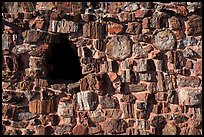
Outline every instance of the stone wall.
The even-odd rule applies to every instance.
[[[113,134],[126,135],[160,135],[198,135],[202,134],[202,25],[202,18],[201,14],[202,6],[201,2],[100,2],[96,3],[84,2],[3,2],[2,5],[2,82],[2,133],[6,135],[10,134],[35,135],[59,135],[70,134],[109,135]],[[46,54],[52,44],[59,43],[60,34],[65,34],[67,39],[76,47],[84,76],[78,82],[60,83],[49,83],[47,79]],[[66,62],[66,57],[59,60]]]

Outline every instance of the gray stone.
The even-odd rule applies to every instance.
[[[62,19],[61,22],[61,27],[60,25],[61,29],[60,27],[61,31],[59,32],[63,33],[67,33],[68,30],[67,29],[68,23],[69,22],[64,19]]]
[[[54,3],[50,2],[37,2],[36,5],[36,9],[37,11],[44,10],[51,10],[55,7]]]
[[[78,32],[78,23],[76,23],[72,21],[68,21],[68,31],[67,32],[69,33],[74,32]]]
[[[197,45],[201,50],[202,52],[202,40],[200,40]]]
[[[134,52],[133,53],[135,58],[143,58],[141,57],[146,58],[148,55],[148,51],[143,48],[140,44],[140,43],[137,42],[137,43],[133,45],[134,49],[133,50]]]
[[[58,105],[58,107],[57,112],[59,116],[66,117],[67,118],[68,117],[69,118],[74,116],[74,107],[72,103],[67,101],[63,101],[63,102],[60,101]]]
[[[143,72],[147,71],[148,63],[147,65],[147,60],[145,59],[140,59],[138,60],[137,69],[138,72]]]
[[[37,95],[38,94],[34,92],[29,90],[26,90],[24,93],[24,94],[28,100],[29,101]]]
[[[162,50],[170,50],[174,49],[174,47],[176,43],[176,39],[174,35],[170,30],[166,29],[167,30],[162,30],[158,32],[155,36],[155,42],[154,44],[157,49]]]
[[[200,2],[187,2],[187,8],[189,13],[194,12],[197,8],[201,8],[202,7],[202,3]]]
[[[25,128],[29,125],[29,121],[22,121],[16,122],[18,121],[13,121],[11,126],[15,128]]]
[[[61,33],[61,31],[62,21],[58,21],[57,24],[57,33]]]
[[[39,57],[35,57],[31,56],[29,59],[29,67],[32,68],[42,68],[44,64],[43,65],[44,59],[45,58]]]
[[[152,81],[153,79],[153,74],[151,73],[139,73],[139,79],[143,81]]]
[[[2,50],[9,49],[11,45],[11,35],[9,38],[9,34],[2,34]]]
[[[183,52],[183,56],[186,58],[191,58],[196,57],[196,55],[195,51],[194,51],[190,48],[186,48]]]
[[[153,60],[151,59],[139,59],[137,63],[137,71],[140,72],[151,71],[155,71],[156,69],[156,67]]]
[[[168,75],[164,75],[164,84],[165,90],[168,90],[166,91],[171,90],[172,90],[176,88],[176,79],[175,75],[171,75],[167,74]]]
[[[98,96],[97,98],[96,93],[88,91],[80,91],[82,92],[78,92],[77,95],[77,101],[79,106],[79,110],[95,110],[97,108],[98,104]]]
[[[182,41],[185,47],[192,46],[196,45],[198,41],[196,41],[198,40],[194,38],[196,37],[190,36],[188,37],[183,39],[183,41]]]
[[[115,60],[122,60],[128,57],[131,53],[131,47],[130,42],[127,36],[123,35],[119,35],[114,37],[107,43],[106,47],[106,51],[105,51],[108,57],[109,58]]]
[[[75,94],[80,91],[80,82],[76,82],[74,83],[70,83],[67,85],[67,89],[68,93],[73,94]]]
[[[131,12],[136,10],[140,8],[139,7],[137,3],[130,2],[124,7],[124,11]]]
[[[127,70],[123,71],[122,78],[122,82],[131,82],[131,74],[130,76],[131,70],[129,69],[125,69]]]
[[[102,109],[97,109],[93,111],[90,111],[90,116],[91,118],[96,117],[102,116],[100,115],[103,113]]]
[[[49,29],[51,32],[57,32],[58,21],[54,20],[50,20],[50,24]]]
[[[18,114],[18,119],[21,120],[29,120],[35,118],[37,116],[35,114],[28,112],[22,112]]]
[[[26,53],[32,50],[31,47],[32,46],[23,45],[19,45],[21,46],[15,46],[12,50],[13,53],[18,55],[22,54],[23,57],[24,53]]]
[[[185,88],[181,89],[178,91],[179,104],[189,106],[198,105],[202,103],[202,91],[199,89],[183,89]]]

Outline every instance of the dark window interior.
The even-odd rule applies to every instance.
[[[48,74],[48,80],[53,80],[58,83],[61,83],[67,81],[70,83],[71,82],[76,82],[83,77],[82,70],[82,68],[80,64],[76,46],[71,43],[68,39],[66,35],[62,34],[60,34],[60,43],[56,44],[50,45],[51,46],[48,52],[47,62]]]

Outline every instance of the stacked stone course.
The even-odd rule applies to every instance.
[[[202,7],[202,2],[88,2],[2,2],[2,38],[2,134],[7,135],[126,135],[202,135],[202,17],[201,13]],[[62,83],[51,83],[47,80],[48,76],[46,62],[47,53],[51,46],[56,43],[60,43],[60,34],[66,35],[66,37],[72,44],[73,48],[77,50],[79,59],[82,69],[83,78],[76,82]],[[64,57],[60,61],[67,62]]]

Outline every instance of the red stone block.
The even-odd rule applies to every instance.
[[[149,12],[149,10],[137,10],[135,13],[135,18],[144,18]]]
[[[183,16],[187,16],[188,14],[188,12],[185,6],[177,6],[177,12]]]
[[[149,18],[144,18],[142,21],[142,28],[144,29],[148,29],[150,27],[150,23]]]
[[[112,22],[108,25],[108,32],[111,34],[116,34],[120,33],[123,29],[123,25],[121,24],[119,24]]]
[[[80,90],[83,91],[89,90],[88,80],[85,78],[84,78],[80,80]]]
[[[111,3],[108,8],[109,8],[110,15],[111,14],[115,14],[119,13],[121,8],[124,4],[123,2],[111,2]]]

